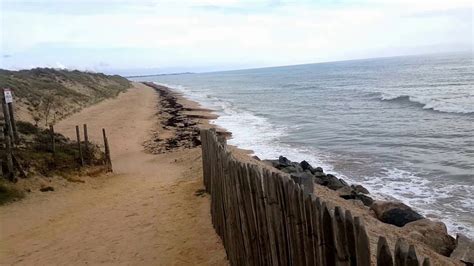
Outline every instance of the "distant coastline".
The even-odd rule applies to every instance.
[[[123,76],[126,78],[138,78],[145,77],[162,76],[178,75],[191,74],[196,74],[193,72],[178,72],[176,73],[157,74],[153,74],[141,75]]]

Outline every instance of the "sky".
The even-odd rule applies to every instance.
[[[473,38],[473,5],[470,0],[323,0],[316,1],[302,0],[223,0],[219,1],[201,0],[0,0],[0,29],[1,49],[0,68],[19,69],[38,67],[49,67],[75,69],[124,74],[142,74],[184,72],[196,72],[297,64],[416,54],[458,51],[468,51],[472,54]]]

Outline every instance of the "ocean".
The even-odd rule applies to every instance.
[[[232,132],[234,137],[228,143],[244,149],[253,150],[261,159],[275,159],[281,154],[295,161],[307,160],[314,166],[321,166],[324,170],[353,183],[361,184],[369,189],[372,195],[380,199],[398,199],[411,206],[421,213],[446,223],[450,233],[462,232],[474,239],[474,67],[473,54],[445,54],[369,59],[208,73],[156,76],[137,79],[143,81],[151,81],[171,87],[214,111],[219,117],[214,123]]]

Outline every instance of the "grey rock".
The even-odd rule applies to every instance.
[[[373,204],[374,200],[370,197],[366,195],[359,193],[358,193],[352,189],[354,188],[347,186],[346,186],[337,190],[339,193],[340,197],[345,199],[348,200],[357,200],[361,201],[364,205],[369,207]]]
[[[263,160],[262,162],[272,167],[277,168],[278,168],[279,164],[279,161],[277,160]]]
[[[303,170],[308,170],[312,173],[314,172],[314,168],[306,161],[304,160],[300,163],[300,167],[301,166]]]
[[[314,170],[314,172],[316,172],[323,173],[323,169],[320,167],[316,167]]]
[[[408,223],[403,227],[408,233],[409,237],[425,244],[441,255],[448,256],[452,253],[456,246],[456,242],[454,238],[447,233],[447,229],[445,224],[441,222],[434,221],[427,219],[421,219],[416,221]]]
[[[321,178],[324,182],[323,185],[328,187],[329,189],[336,190],[345,186],[338,178],[331,174],[327,174],[326,176]]]
[[[423,219],[424,217],[412,209],[408,206],[400,202],[382,201],[376,201],[371,205],[371,209],[375,212],[376,217],[382,222],[402,227],[406,224],[418,220]]]
[[[284,172],[290,174],[298,173],[297,169],[293,166],[287,166],[287,167],[280,169],[283,173]]]
[[[305,194],[313,194],[314,189],[314,185],[313,180],[314,177],[310,174],[304,172],[302,173],[292,174],[291,177],[295,182],[303,186],[303,189]]]
[[[352,186],[353,190],[359,193],[368,194],[370,194],[368,190],[364,187],[361,185],[352,185],[351,188]]]
[[[342,179],[339,179],[340,183],[345,186],[349,187],[349,184]]]
[[[279,156],[278,161],[280,165],[280,167],[282,167],[283,168],[291,165],[291,161],[287,159],[287,158],[283,156]]]
[[[321,178],[321,179],[325,177],[326,177],[326,173],[325,175],[323,172],[317,172],[313,173],[316,178]]]
[[[464,235],[460,234],[457,234],[456,239],[456,246],[454,250],[451,254],[450,257],[458,260],[466,264],[467,265],[473,265],[474,263],[474,241],[470,239]]]

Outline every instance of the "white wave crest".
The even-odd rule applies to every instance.
[[[441,112],[449,113],[468,114],[474,113],[474,96],[467,95],[459,97],[447,98],[436,98],[424,96],[418,96],[402,94],[396,94],[382,93],[380,99],[384,101],[394,101],[398,100],[401,101],[405,100],[422,105],[422,109],[429,109]]]

